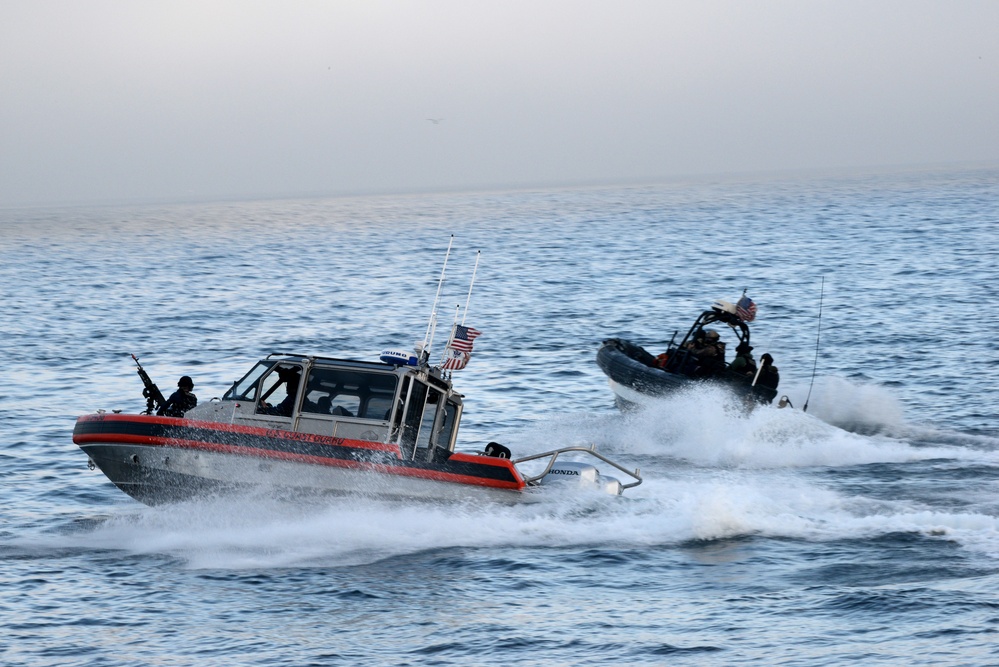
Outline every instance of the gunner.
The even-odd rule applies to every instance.
[[[197,404],[197,398],[193,391],[193,381],[190,377],[185,375],[180,378],[178,382],[178,390],[171,395],[157,413],[158,415],[162,415],[174,417],[183,417],[184,413],[194,408]]]

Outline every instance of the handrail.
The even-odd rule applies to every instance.
[[[566,447],[520,458],[512,461],[514,465],[548,456],[551,457],[544,470],[538,475],[524,479],[525,484],[532,484],[540,480],[549,473],[559,455],[568,452],[583,452],[593,456],[633,478],[638,481],[621,485],[622,490],[640,485],[643,481],[638,468],[633,471],[627,469],[596,451],[594,443],[588,447],[578,446]]]

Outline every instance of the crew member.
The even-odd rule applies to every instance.
[[[729,369],[735,372],[751,376],[755,376],[757,366],[751,352],[754,348],[744,342],[738,345],[736,349],[736,357],[730,365]]]
[[[271,406],[267,402],[262,403],[261,408],[257,411],[262,413],[290,417],[295,407],[301,375],[298,369],[294,368],[281,367],[277,371],[279,379],[279,383],[284,383],[286,394],[285,398],[277,405]]]
[[[183,417],[184,413],[194,408],[197,404],[197,398],[193,391],[193,381],[190,377],[185,375],[180,378],[178,382],[178,390],[171,395],[157,413],[158,415],[162,415],[174,417]]]
[[[777,368],[773,364],[773,357],[768,353],[761,355],[761,368],[757,382],[760,385],[776,389],[779,383],[779,373]]]
[[[693,344],[689,347],[690,351],[697,359],[697,365],[694,370],[694,375],[705,376],[714,375],[725,366],[724,355],[724,344],[720,342],[720,337],[717,331],[713,329],[703,330],[703,335],[695,337]]]

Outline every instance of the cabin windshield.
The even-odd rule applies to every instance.
[[[223,400],[244,400],[251,401],[256,399],[256,393],[258,386],[258,381],[263,374],[273,366],[275,362],[271,361],[260,361],[241,379],[234,384],[223,396]]]
[[[388,420],[393,406],[393,401],[398,380],[395,374],[380,372],[368,372],[349,369],[322,367],[314,367],[309,375],[301,411],[305,413],[348,416],[365,419]]]

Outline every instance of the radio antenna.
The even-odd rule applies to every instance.
[[[472,276],[470,283],[467,297],[465,307],[463,312],[461,325],[464,325],[470,301],[471,294],[475,279],[481,251],[477,251],[475,263]]]
[[[815,357],[813,365],[813,372],[807,396],[803,408],[803,412],[807,412],[808,404],[816,373],[819,348],[819,343],[821,328],[821,320],[824,289],[824,276],[822,276],[822,280],[820,286],[820,299],[817,330]]]
[[[451,250],[454,236],[452,233],[447,250],[439,279],[438,286],[430,318],[423,342],[423,346],[419,353],[420,355],[420,362],[422,363],[424,358],[429,356],[429,351],[432,344],[436,328],[437,318],[437,309],[446,273],[446,267]]]

